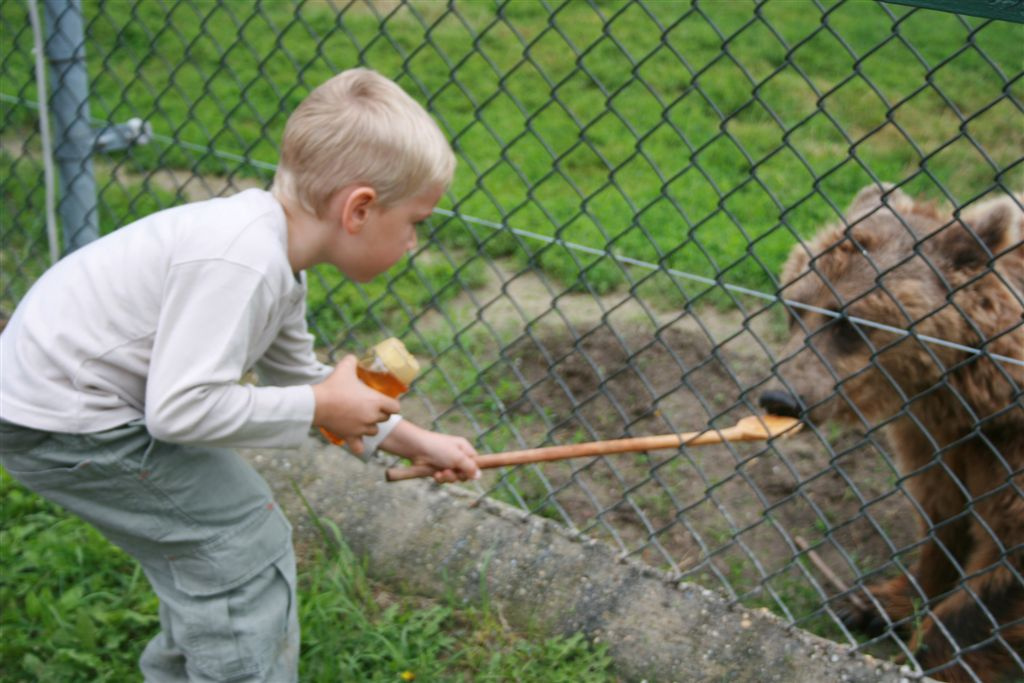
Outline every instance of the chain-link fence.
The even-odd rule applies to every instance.
[[[430,109],[454,144],[460,168],[416,253],[379,282],[360,286],[324,269],[311,276],[310,322],[328,354],[397,334],[427,365],[402,407],[418,422],[472,438],[482,453],[544,445],[725,427],[767,405],[809,417],[802,434],[765,443],[691,447],[489,471],[480,491],[581,530],[682,579],[706,584],[745,604],[765,606],[798,626],[877,655],[900,658],[943,680],[983,680],[1024,677],[1024,326],[1024,230],[1018,192],[1024,191],[1024,33],[1019,2],[907,3],[958,7],[963,15],[869,0],[729,2],[224,2],[174,1],[65,3],[0,3],[3,196],[0,309],[8,313],[48,262],[55,224],[71,247],[159,208],[270,182],[284,119],[307,92],[335,72],[361,63],[394,78]],[[40,137],[40,111],[49,112],[54,140]],[[65,90],[79,79],[88,89],[77,99]],[[50,95],[39,100],[39,77],[48,78]],[[48,183],[59,200],[48,212]]]

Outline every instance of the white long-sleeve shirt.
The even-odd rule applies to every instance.
[[[287,231],[284,210],[269,192],[249,189],[231,197],[190,204],[161,211],[118,230],[65,257],[41,277],[22,300],[0,338],[0,419],[51,432],[93,433],[143,417],[153,436],[171,442],[274,447],[298,446],[310,428],[315,407],[311,384],[321,381],[332,369],[318,362],[305,321],[305,282],[293,273],[287,258]],[[238,379],[253,368],[269,386],[242,385]]]

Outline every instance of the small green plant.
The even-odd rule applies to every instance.
[[[391,595],[382,600],[382,591],[366,578],[366,562],[351,551],[336,524],[317,515],[296,487],[323,541],[304,576],[302,608],[303,647],[301,679],[313,681],[475,681],[535,681],[539,683],[616,680],[610,672],[611,662],[603,645],[592,646],[580,635],[548,638],[516,633],[507,628],[486,598],[478,605],[460,605],[453,594],[442,604],[423,605],[423,600]]]
[[[145,643],[157,631],[157,602],[139,568],[131,558],[105,540],[95,529],[21,487],[0,469],[0,550],[3,570],[0,574],[0,679],[14,683],[33,681],[122,681],[138,679],[137,660]]]

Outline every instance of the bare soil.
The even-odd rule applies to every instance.
[[[895,556],[911,551],[916,525],[912,509],[898,487],[898,475],[880,435],[848,433],[826,424],[777,441],[696,447],[572,460],[486,472],[480,490],[558,521],[685,580],[696,581],[747,604],[765,606],[807,628],[832,637],[842,634],[828,604],[860,579],[886,571]],[[757,411],[757,397],[771,377],[772,353],[783,345],[766,314],[750,318],[709,308],[683,315],[631,309],[620,300],[603,302],[586,295],[559,295],[554,301],[542,291],[511,293],[508,282],[492,300],[478,296],[476,311],[500,309],[503,296],[515,297],[516,316],[494,315],[496,334],[503,320],[518,328],[502,346],[501,359],[485,369],[481,380],[492,385],[514,378],[518,390],[505,400],[501,419],[526,447],[726,427]],[[402,400],[416,420],[414,401]]]

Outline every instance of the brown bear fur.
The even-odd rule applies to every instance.
[[[868,320],[1022,361],[1024,355],[1024,197],[1001,196],[955,215],[915,201],[887,185],[866,187],[856,197],[841,225],[826,228],[807,243],[796,246],[783,269],[781,298],[844,314],[843,319],[791,306],[791,340],[778,361],[777,374],[791,394],[798,397],[810,422],[820,424],[831,419],[867,429],[883,428],[902,476],[897,485],[907,493],[920,519],[919,557],[910,573],[870,585],[868,598],[859,608],[849,601],[841,613],[850,627],[876,632],[891,628],[910,632],[910,646],[918,663],[933,676],[946,682],[1024,680],[1024,387],[1024,366],[850,322],[849,318]]]

